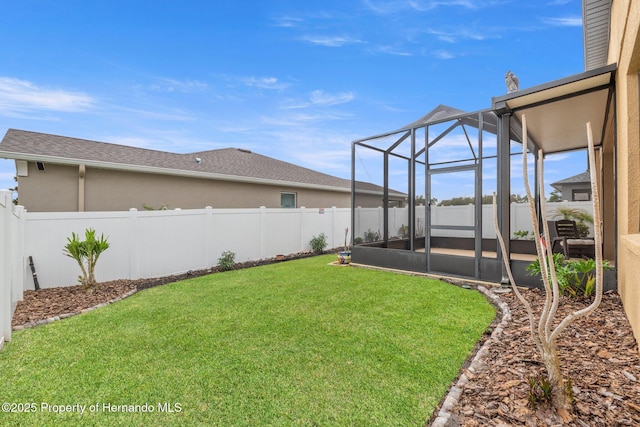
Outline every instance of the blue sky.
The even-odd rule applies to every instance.
[[[333,175],[350,178],[350,141],[400,128],[442,104],[469,111],[490,107],[491,97],[505,94],[504,74],[511,69],[519,77],[521,89],[584,71],[580,0],[555,0],[530,2],[499,0],[470,0],[234,1],[27,0],[0,3],[0,135],[13,128],[182,153],[229,147],[242,148]],[[549,183],[585,171],[584,155],[566,158],[562,167],[547,166]],[[13,161],[0,159],[0,188],[12,187],[15,170]]]

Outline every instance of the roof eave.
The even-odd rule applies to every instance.
[[[585,70],[595,69],[606,65],[608,60],[608,54],[610,39],[610,34],[611,22],[610,18],[611,10],[611,0],[582,0],[583,24],[584,52],[584,64]]]
[[[63,165],[83,165],[97,168],[133,172],[146,173],[216,180],[264,185],[273,185],[307,189],[320,190],[349,193],[351,192],[350,187],[340,187],[327,185],[307,183],[232,175],[176,169],[129,164],[70,158],[62,158],[54,156],[38,155],[23,153],[9,152],[0,150],[0,158],[29,161],[37,161]]]

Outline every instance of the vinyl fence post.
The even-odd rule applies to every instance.
[[[300,246],[302,249],[302,251],[306,250],[307,246],[307,242],[305,242],[305,236],[304,238],[305,230],[305,218],[306,208],[303,206],[299,208],[300,220],[300,226],[298,231],[299,235],[300,242]]]
[[[210,205],[205,207],[204,230],[204,236],[205,240],[204,244],[205,256],[206,263],[211,266],[216,265],[216,261],[212,257],[212,246],[214,245],[213,226],[213,209]]]
[[[267,233],[266,226],[267,228],[266,219],[266,206],[260,206],[260,258],[262,259],[266,258],[266,231]]]
[[[138,210],[135,208],[129,208],[129,226],[130,230],[129,235],[129,246],[128,244],[130,265],[129,270],[129,279],[139,279],[139,270],[140,272],[139,263],[139,234],[137,229],[138,227]]]
[[[0,191],[0,229],[5,237],[0,240],[0,350],[6,341],[11,341],[12,297],[12,292],[11,275],[12,267],[10,262],[11,258],[10,254],[11,248],[11,195],[11,191]]]
[[[14,221],[12,243],[12,253],[13,283],[12,302],[23,301],[24,294],[24,290],[31,286],[33,274],[26,274],[27,264],[27,255],[25,252],[26,230],[26,210],[22,205],[15,206],[14,215],[17,218],[12,221]]]
[[[336,248],[337,247],[336,240],[338,234],[336,228],[336,206],[332,206],[331,212],[332,216],[331,221],[332,244],[332,248]]]

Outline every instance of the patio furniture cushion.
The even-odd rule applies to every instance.
[[[557,237],[554,238],[552,244],[552,252],[557,242],[559,243],[565,257],[565,258],[576,257],[593,257],[594,253],[595,243],[593,239],[581,238],[578,233],[576,222],[571,220],[559,220],[555,222],[555,229]]]

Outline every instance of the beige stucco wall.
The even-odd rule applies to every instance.
[[[282,186],[226,181],[112,170],[87,167],[84,180],[84,211],[115,211],[136,208],[141,210],[146,206],[156,208],[166,206],[170,209],[178,208],[187,209],[203,208],[209,206],[216,208],[256,208],[263,206],[270,208],[279,208],[281,192],[297,193],[297,207],[320,208],[336,207],[345,208],[350,207],[351,192],[347,191],[335,191],[299,188],[292,186]],[[71,211],[79,211],[79,166],[69,166],[46,163],[44,171],[38,171],[34,162],[28,162],[28,176],[18,177],[19,201],[27,210],[32,212]],[[357,197],[357,204],[368,207],[376,207],[381,205],[381,195],[372,195],[364,194]]]
[[[18,186],[19,190],[18,195],[20,204],[26,207],[28,211],[78,211],[78,168],[46,163],[44,171],[39,171],[34,162],[28,162],[28,176],[18,176]]]
[[[616,155],[617,167],[616,174],[617,180],[618,250],[618,288],[634,332],[636,338],[640,343],[640,286],[640,212],[640,112],[639,99],[640,95],[638,83],[640,68],[640,0],[614,0],[612,4],[610,42],[608,63],[617,63],[616,85],[617,109],[617,143]]]
[[[622,236],[619,241],[618,265],[619,263],[618,278],[619,292],[623,302],[627,316],[632,326],[636,340],[640,342],[640,309],[640,286],[638,286],[640,274],[640,234]]]
[[[261,185],[228,181],[216,181],[204,179],[108,170],[107,169],[87,169],[86,178],[86,210],[121,210],[133,207],[142,209],[144,205],[157,208],[163,206],[186,209],[210,206],[217,208],[256,208],[263,206],[270,208],[280,208],[281,192],[297,193],[297,207],[349,207],[350,192],[332,192],[283,186]]]

